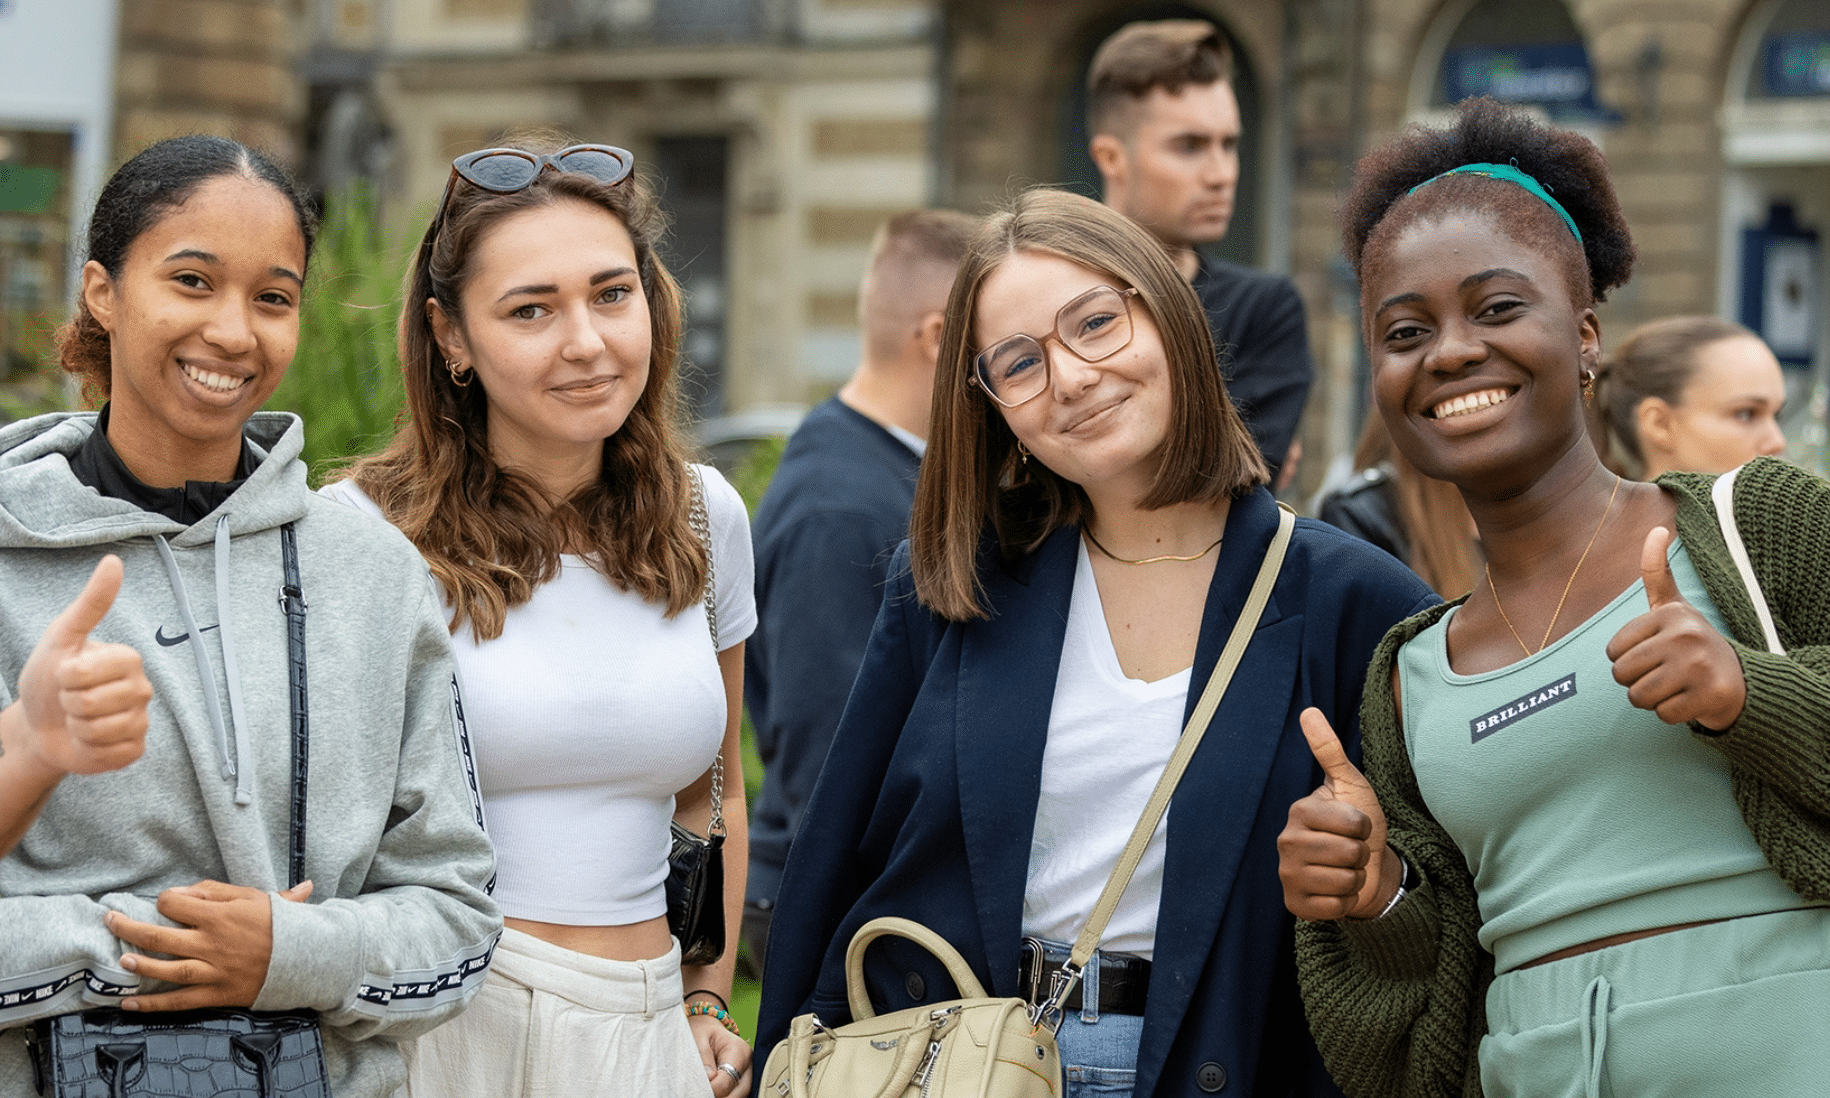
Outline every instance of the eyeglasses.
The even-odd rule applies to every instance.
[[[1050,368],[1044,345],[1051,338],[1085,362],[1099,362],[1126,348],[1132,337],[1133,327],[1129,310],[1129,299],[1139,292],[1134,288],[1120,290],[1101,285],[1076,297],[1057,311],[1053,333],[1039,339],[1025,334],[1012,335],[977,355],[969,379],[1002,407],[1016,407],[1045,391],[1050,383]]]
[[[464,154],[453,161],[452,171],[425,239],[428,243],[436,238],[445,216],[456,181],[460,177],[475,187],[498,194],[510,194],[526,188],[549,166],[558,171],[585,175],[609,187],[621,183],[631,175],[634,165],[633,153],[618,147],[594,144],[572,145],[552,154],[538,154],[511,148],[490,148]]]

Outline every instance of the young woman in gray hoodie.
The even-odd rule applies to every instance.
[[[267,160],[229,140],[190,136],[152,146],[117,171],[97,202],[77,317],[59,338],[63,365],[106,402],[100,412],[42,415],[0,430],[0,703],[7,703],[36,642],[109,552],[125,563],[121,591],[91,637],[139,649],[153,693],[142,757],[120,770],[62,777],[0,870],[0,1095],[31,1093],[25,1034],[38,1019],[105,1005],[149,1013],[211,1006],[318,1012],[329,1084],[338,1098],[393,1095],[405,1076],[396,1043],[456,1014],[480,985],[501,921],[486,889],[494,868],[469,767],[446,630],[422,560],[395,530],[309,492],[296,416],[258,412],[292,360],[314,218],[288,179]],[[282,548],[282,530],[291,528],[304,600],[305,704],[310,720],[303,881],[288,889],[292,694]]]

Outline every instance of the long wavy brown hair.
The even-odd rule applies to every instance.
[[[522,191],[497,195],[456,179],[442,221],[436,219],[419,247],[408,279],[398,326],[398,351],[407,401],[392,441],[382,452],[360,459],[344,471],[418,547],[445,590],[454,634],[467,620],[477,641],[499,637],[507,610],[528,601],[536,587],[558,575],[561,553],[579,553],[618,587],[663,605],[669,617],[699,601],[709,571],[705,550],[692,528],[686,444],[679,427],[677,364],[682,332],[681,291],[655,251],[666,222],[650,189],[634,177],[608,187],[584,175],[547,169]],[[583,200],[617,216],[632,238],[649,315],[652,347],[647,384],[620,430],[604,441],[599,478],[565,500],[550,500],[531,479],[496,464],[488,447],[488,399],[481,382],[456,385],[443,360],[427,314],[432,300],[461,326],[461,296],[477,246],[505,217],[566,200]],[[524,137],[515,144],[532,152],[554,152],[565,142],[549,137],[531,143]]]

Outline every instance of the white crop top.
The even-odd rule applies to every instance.
[[[1190,667],[1151,683],[1125,677],[1113,645],[1084,540],[1080,549],[1041,769],[1041,788],[1026,881],[1022,926],[1024,935],[1071,943],[1078,936],[1118,861],[1180,737],[1191,675]],[[1106,928],[1099,948],[1152,957],[1163,880],[1167,818],[1158,825]]]
[[[616,587],[579,557],[566,555],[559,576],[535,589],[529,601],[508,611],[501,636],[478,644],[466,626],[453,637],[466,721],[474,744],[487,822],[499,864],[494,897],[506,916],[568,925],[627,925],[665,914],[664,884],[675,793],[705,773],[719,750],[727,713],[725,692],[701,602],[668,619],[660,606]],[[756,626],[750,529],[742,499],[716,470],[702,466],[717,581],[718,651],[744,641]],[[344,480],[321,489],[324,495],[379,516],[379,509],[352,483]],[[727,788],[742,777],[727,774]]]

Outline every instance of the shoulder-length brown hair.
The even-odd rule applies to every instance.
[[[436,235],[422,240],[409,276],[398,325],[398,352],[407,396],[403,419],[385,450],[354,463],[346,472],[420,550],[446,591],[454,634],[467,619],[478,641],[500,636],[507,609],[527,601],[536,587],[558,575],[561,552],[577,552],[619,587],[665,605],[669,617],[697,602],[709,570],[703,547],[691,527],[686,447],[678,427],[677,364],[682,328],[680,289],[655,252],[665,221],[650,190],[634,177],[609,187],[583,175],[547,169],[522,191],[495,195],[457,179]],[[495,464],[488,447],[488,401],[481,382],[458,386],[445,365],[427,315],[430,299],[461,325],[461,296],[477,247],[490,231],[512,214],[569,200],[590,202],[619,219],[632,239],[650,319],[652,345],[647,384],[620,430],[605,440],[598,479],[562,502],[548,499],[531,479]]]
[[[913,580],[920,600],[937,614],[958,621],[987,617],[977,556],[988,523],[1004,561],[1035,550],[1055,530],[1080,521],[1091,507],[1082,489],[1036,461],[1020,462],[1015,439],[995,405],[967,381],[978,349],[973,332],[980,288],[987,277],[1017,251],[1055,255],[1109,277],[1117,289],[1136,288],[1133,308],[1142,308],[1157,325],[1167,359],[1172,420],[1161,467],[1140,505],[1149,510],[1187,502],[1220,503],[1269,480],[1261,455],[1222,385],[1212,336],[1197,298],[1160,243],[1130,219],[1088,198],[1040,187],[1021,194],[1010,207],[987,218],[973,238],[949,295],[933,395],[931,436],[918,482],[910,529]]]

